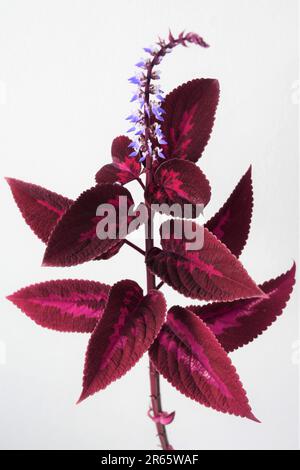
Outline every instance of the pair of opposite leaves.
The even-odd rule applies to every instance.
[[[252,210],[252,196],[251,173],[249,169],[221,210],[208,223],[204,233],[204,249],[197,252],[186,252],[184,240],[162,240],[162,250],[155,248],[148,253],[146,261],[149,268],[175,289],[187,296],[199,299],[224,301],[204,307],[170,308],[165,325],[165,302],[161,292],[153,291],[144,297],[140,287],[134,281],[122,281],[111,288],[108,301],[109,286],[87,281],[54,281],[24,288],[9,298],[39,324],[63,331],[93,331],[88,349],[84,377],[84,387],[81,399],[103,388],[129,370],[150,346],[150,355],[158,370],[181,392],[201,403],[219,410],[253,418],[245,393],[224,350],[230,351],[252,340],[274,321],[281,312],[290,294],[294,281],[294,266],[288,273],[259,287],[253,282],[235,256],[239,256],[248,236]],[[105,166],[97,174],[96,179],[99,185],[83,193],[75,203],[63,197],[39,187],[11,179],[9,182],[16,201],[25,219],[38,236],[48,243],[45,259],[46,264],[71,265],[91,259],[107,258],[117,253],[123,244],[122,240],[99,240],[95,235],[95,211],[100,202],[109,202],[118,205],[118,196],[127,195],[129,206],[133,203],[130,193],[115,182],[124,184],[138,177],[141,171],[141,164],[128,156],[129,139],[120,136],[112,144],[113,163]],[[163,130],[169,143],[165,151],[168,160],[156,169],[151,190],[146,193],[146,202],[207,204],[210,197],[209,184],[200,170],[194,165],[209,139],[218,100],[218,88],[216,80],[195,80],[173,91],[166,99],[165,108],[167,112]],[[230,252],[218,239],[230,248]]]

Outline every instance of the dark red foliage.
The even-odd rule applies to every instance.
[[[213,79],[195,79],[178,87],[169,94],[167,96],[163,106],[166,112],[166,116],[162,124],[162,128],[167,140],[168,145],[165,151],[167,158],[178,158],[197,162],[201,156],[206,145],[210,137],[215,118],[215,114],[219,99],[219,84],[217,80]]]
[[[205,176],[202,172],[194,163],[177,159],[173,159],[163,163],[156,169],[153,180],[153,183],[149,185],[145,194],[148,204],[166,204],[171,207],[174,204],[179,204],[182,208],[186,204],[201,205],[206,206],[210,199],[211,192],[209,183]],[[197,216],[196,211],[193,211],[193,217]],[[161,209],[161,212],[166,212],[166,210]]]
[[[95,281],[77,280],[57,280],[53,281],[47,281],[24,288],[9,296],[8,299],[21,309],[24,313],[39,325],[51,329],[64,332],[73,332],[86,333],[91,332],[94,328],[96,323],[103,313],[109,293],[110,286]]]
[[[242,265],[232,253],[212,234],[205,228],[203,229],[194,222],[188,221],[182,221],[183,230],[181,239],[176,239],[176,233],[179,221],[171,221],[169,229],[169,221],[161,225],[161,234],[165,234],[165,238],[161,238],[162,249],[154,248],[147,253],[146,260],[147,266],[165,282],[185,296],[201,300],[207,300],[230,301],[238,299],[265,296],[250,277]],[[187,230],[191,233],[199,232],[199,238],[203,236],[203,246],[193,251],[187,250],[187,244],[191,242],[185,236]]]
[[[48,190],[40,186],[11,178],[6,178],[7,181],[10,187],[14,198],[26,222],[37,236],[44,242],[46,243],[54,227],[65,212],[72,205],[73,201],[65,197]]]
[[[95,258],[96,262],[98,260],[107,260],[118,254],[125,242],[125,240],[121,240],[111,248],[105,252],[101,255]]]
[[[151,290],[145,297],[141,288],[136,282],[129,280],[123,280],[114,285],[111,289],[107,305],[103,315],[91,336],[86,355],[83,383],[83,390],[79,402],[100,390],[105,388],[113,381],[119,378],[132,368],[135,364],[150,347],[160,330],[165,318],[166,304],[164,297],[159,291]]]
[[[158,371],[176,388],[183,394],[204,405],[219,411],[255,420],[250,407],[244,390],[235,369],[227,355],[213,334],[201,319],[188,310],[178,306],[173,306],[168,313],[167,322],[162,328],[156,340],[150,349],[150,357]]]
[[[43,264],[49,266],[71,266],[85,262],[101,256],[120,243],[119,233],[120,227],[119,220],[119,196],[125,196],[128,210],[133,204],[133,200],[128,190],[120,185],[103,184],[94,187],[84,192],[76,201],[65,214],[56,226],[49,240],[45,254]],[[98,238],[96,231],[97,224],[104,217],[100,216],[96,216],[96,211],[99,205],[110,203],[116,208],[117,216],[116,220],[111,222],[111,225],[115,224],[116,238],[112,239],[110,238],[102,239]],[[128,216],[127,220],[122,220],[120,224],[129,222],[133,217]]]
[[[139,177],[141,170],[141,165],[137,158],[133,158],[128,155],[133,151],[129,147],[131,140],[125,136],[121,136],[114,139],[111,150],[113,162],[102,167],[96,174],[96,183],[113,183],[117,182],[123,184],[125,184]]]
[[[219,211],[206,223],[206,227],[225,244],[235,256],[239,257],[247,241],[251,223],[253,204],[253,194],[251,172],[251,166],[242,178],[228,199]]]
[[[264,332],[281,314],[287,303],[292,292],[295,281],[295,273],[296,269],[295,265],[286,273],[276,278],[266,282],[260,285],[261,290],[268,296],[266,298],[244,299],[229,303],[214,303],[202,306],[191,306],[187,308],[193,312],[206,323],[222,345],[225,350],[229,352],[247,344],[252,341]]]

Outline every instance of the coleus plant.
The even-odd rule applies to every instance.
[[[219,99],[219,85],[216,79],[196,79],[181,85],[165,97],[160,87],[157,66],[177,45],[195,44],[205,48],[209,45],[195,33],[182,33],[176,38],[170,33],[167,40],[160,39],[153,47],[145,48],[145,57],[136,64],[138,72],[128,80],[137,87],[131,99],[137,108],[128,118],[131,124],[128,135],[115,138],[112,144],[112,162],[102,167],[96,174],[96,185],[84,192],[74,201],[39,186],[10,178],[8,182],[16,202],[26,222],[40,239],[47,244],[43,266],[72,266],[92,260],[104,261],[116,255],[125,243],[135,249],[143,256],[146,266],[147,288],[145,293],[135,280],[121,280],[112,286],[96,281],[66,279],[44,282],[21,289],[8,298],[36,323],[44,327],[64,332],[90,333],[86,355],[82,391],[79,402],[103,389],[129,371],[148,350],[150,359],[150,389],[151,406],[148,414],[155,423],[162,448],[171,449],[165,426],[173,421],[175,413],[163,412],[160,391],[160,373],[181,393],[201,404],[216,410],[257,421],[251,409],[245,392],[228,354],[252,341],[271,325],[282,312],[292,291],[295,280],[295,264],[288,272],[257,286],[238,259],[247,241],[251,221],[253,201],[251,168],[247,171],[219,212],[202,227],[194,221],[198,205],[207,206],[211,193],[208,180],[196,163],[201,156],[210,137]],[[166,220],[160,230],[168,235],[161,238],[161,247],[155,247],[152,235],[154,213],[158,203],[160,212],[170,205],[192,206],[189,218]],[[114,236],[97,237],[97,224],[105,218],[97,210],[99,206],[111,204],[120,217],[120,198],[125,198],[128,211],[113,224]],[[165,283],[185,296],[207,304],[167,307],[161,288]],[[138,210],[132,212],[133,199],[125,184],[135,180],[144,188],[146,217],[138,222]],[[178,222],[194,232],[202,231],[202,246],[194,250],[187,250],[188,238],[177,238],[175,226]],[[126,239],[126,235],[145,224],[145,250]],[[124,224],[131,227],[124,236]]]

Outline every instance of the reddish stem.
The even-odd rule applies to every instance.
[[[150,360],[149,366],[150,372],[150,389],[151,407],[153,411],[153,415],[155,416],[162,412],[162,407],[160,391],[160,375]],[[152,247],[153,249],[153,238],[152,234],[153,224],[153,214],[150,207],[148,207],[148,220],[146,226],[146,239],[145,241],[146,255]],[[163,450],[167,450],[171,448],[169,443],[165,425],[158,423],[155,423],[159,439]],[[145,190],[152,183],[152,155],[148,152],[146,159],[146,183]],[[148,69],[147,78],[147,83],[145,89],[145,102],[149,107],[149,93],[152,70],[156,61],[156,56],[155,55]],[[146,267],[147,281],[147,292],[155,288],[156,283],[154,274]],[[149,133],[150,121],[149,116],[145,112],[145,121],[146,125],[145,132],[145,140],[147,145],[149,138]],[[160,51],[157,55],[161,55]]]
[[[153,411],[153,415],[155,416],[159,415],[162,411],[162,407],[160,391],[160,376],[158,372],[155,367],[150,360],[149,368],[150,370],[150,389],[151,407]],[[146,230],[146,238],[145,242],[146,250],[146,254],[153,246],[152,230],[153,216],[149,207],[148,212],[148,220]],[[167,450],[171,448],[169,443],[165,425],[163,425],[157,422],[156,427],[159,439],[163,450]],[[147,267],[147,292],[155,288],[155,277]],[[147,172],[147,178],[146,187],[150,179],[151,171]]]
[[[125,244],[126,244],[144,256],[145,256],[145,251],[140,248],[136,245],[128,240],[125,239]]]
[[[135,180],[139,183],[143,190],[145,190],[145,185],[144,184],[140,178],[138,178]]]
[[[144,97],[145,104],[143,121],[145,130],[144,136],[143,155],[146,154],[146,167],[143,173],[146,173],[146,183],[144,189],[147,191],[152,182],[153,177],[152,168],[152,159],[156,152],[152,150],[153,146],[148,144],[156,143],[155,136],[152,135],[151,121],[154,121],[153,111],[150,106],[150,94],[155,92],[151,87],[151,80],[159,78],[157,74],[153,73],[153,68],[160,63],[162,58],[175,47],[179,45],[185,46],[189,43],[197,44],[203,47],[209,47],[200,36],[194,33],[190,33],[186,34],[183,32],[175,39],[170,31],[168,42],[161,40],[158,42],[160,49],[156,52],[152,53],[153,57],[147,64],[147,75],[143,75]],[[160,376],[150,359],[150,380],[152,411],[154,416],[158,416],[162,411],[160,391]],[[148,253],[153,247],[153,238],[152,234],[153,222],[153,214],[151,208],[146,204],[148,212],[148,220],[145,225],[146,229],[145,234],[145,257]],[[161,445],[164,450],[168,450],[172,449],[169,443],[165,426],[156,421],[156,426]],[[146,267],[147,281],[147,292],[153,289],[158,289],[164,284],[161,281],[156,288],[155,275]],[[143,183],[138,179],[139,184],[143,187]]]

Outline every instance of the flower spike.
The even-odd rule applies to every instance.
[[[138,132],[140,148],[142,149],[142,156],[140,161],[144,161],[148,153],[147,141],[158,144],[153,146],[152,157],[154,161],[157,157],[165,159],[161,145],[168,144],[161,130],[159,134],[156,134],[157,128],[156,124],[164,121],[165,110],[161,106],[164,100],[164,94],[160,87],[151,83],[152,80],[156,81],[160,79],[160,72],[154,68],[160,64],[164,56],[172,51],[178,45],[182,45],[186,47],[189,43],[198,45],[202,47],[208,47],[208,45],[200,36],[195,33],[187,33],[181,32],[176,39],[170,31],[168,41],[159,38],[157,42],[154,46],[144,47],[143,50],[151,57],[143,58],[135,64],[138,69],[144,69],[145,73],[138,73],[129,78],[129,82],[137,87],[130,102],[139,101],[139,106],[137,112],[133,115],[129,116],[128,120],[135,123],[140,123],[142,130]],[[128,133],[132,132],[132,128],[130,128]]]

